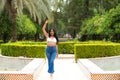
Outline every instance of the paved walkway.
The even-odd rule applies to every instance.
[[[55,73],[53,75],[53,79],[50,79],[49,74],[47,72],[48,66],[46,61],[45,65],[43,67],[42,71],[39,72],[41,73],[37,76],[39,76],[37,80],[87,80],[84,74],[83,73],[83,72],[80,68],[78,64],[76,63],[75,62],[73,58],[72,59],[68,58],[70,59],[62,58],[58,58],[60,59],[56,59],[55,62]]]

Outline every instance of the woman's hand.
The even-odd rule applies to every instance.
[[[58,58],[58,52],[56,55],[56,58]]]
[[[48,24],[48,20],[46,20],[45,23]]]

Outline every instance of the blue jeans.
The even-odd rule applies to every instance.
[[[54,73],[54,62],[56,55],[56,46],[47,46],[46,51],[46,55],[48,59],[48,73]]]

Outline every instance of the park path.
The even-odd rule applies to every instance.
[[[87,80],[85,75],[84,75],[82,70],[81,70],[79,65],[77,64],[79,63],[75,63],[74,58],[70,57],[71,56],[68,57],[65,55],[66,58],[63,57],[62,59],[62,55],[59,55],[61,56],[57,59],[55,59],[55,64],[54,62],[55,66],[55,72],[52,79],[50,79],[49,74],[47,72],[48,67],[47,62],[45,63],[42,69],[38,75],[38,76],[37,80]]]

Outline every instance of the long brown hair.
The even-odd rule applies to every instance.
[[[50,33],[52,29],[54,32],[54,37],[55,37],[57,41],[57,45],[59,41],[56,33],[55,29],[51,28],[48,33],[50,38],[51,36],[51,34]]]

